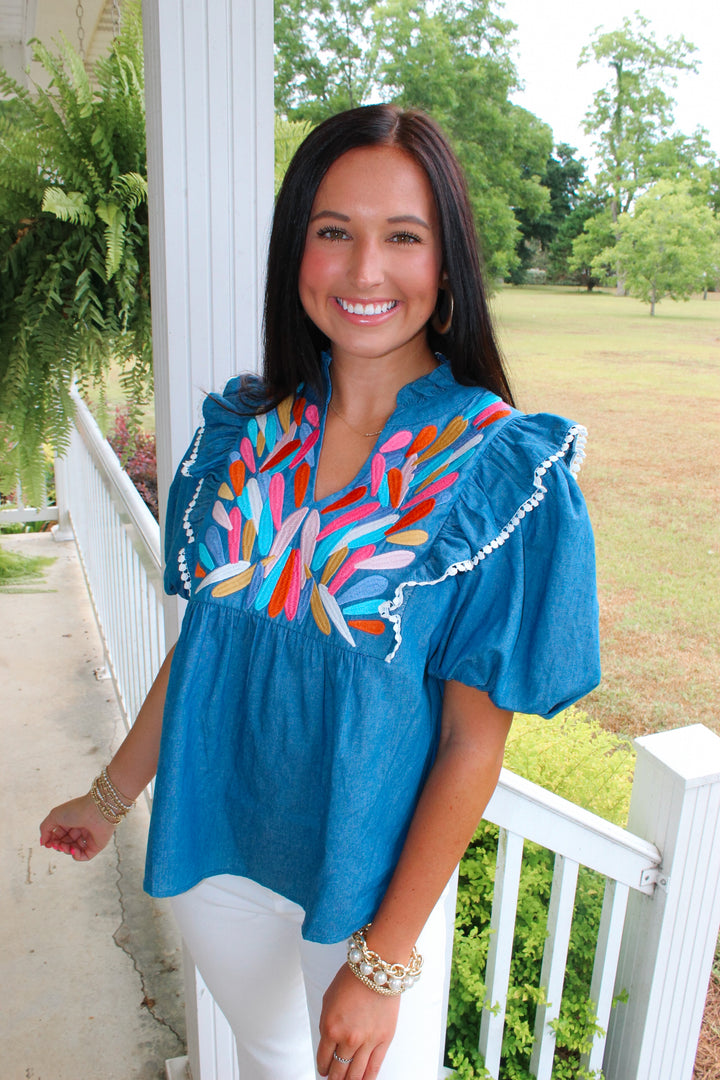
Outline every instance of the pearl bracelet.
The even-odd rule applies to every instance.
[[[408,965],[390,964],[382,960],[379,955],[368,948],[365,935],[371,924],[353,933],[348,942],[347,963],[354,975],[367,986],[378,993],[386,995],[398,995],[413,986],[420,976],[423,964],[422,958],[414,947]]]
[[[106,820],[113,824],[118,824],[122,819],[134,806],[134,802],[127,803],[125,796],[121,795],[110,779],[105,767],[102,772],[93,782],[89,794],[99,811]]]

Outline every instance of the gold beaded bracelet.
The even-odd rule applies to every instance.
[[[408,965],[390,964],[382,960],[379,955],[368,948],[365,935],[371,924],[353,933],[348,942],[347,962],[354,975],[367,986],[379,994],[390,995],[398,995],[413,986],[420,976],[423,964],[423,960],[414,947]]]
[[[127,802],[126,797],[121,794],[111,781],[105,766],[99,776],[94,779],[89,794],[102,816],[112,824],[118,824],[134,806],[134,802]]]

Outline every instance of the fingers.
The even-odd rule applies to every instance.
[[[68,830],[58,824],[45,829],[41,825],[41,834],[40,841],[41,845],[72,857],[77,861],[88,861],[95,852],[93,848],[92,838],[85,830],[74,828]]]
[[[387,1051],[387,1045],[383,1044],[375,1046],[364,1044],[354,1050],[343,1044],[338,1044],[331,1050],[329,1064],[327,1060],[327,1049],[324,1054],[325,1068],[319,1067],[320,1075],[327,1076],[328,1080],[374,1080],[379,1074],[380,1067]],[[320,1059],[320,1049],[317,1057]]]

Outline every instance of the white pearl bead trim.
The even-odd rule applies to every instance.
[[[191,579],[186,559],[185,548],[181,548],[178,554],[178,566],[184,589],[189,596],[191,593],[191,587],[190,583]]]
[[[191,475],[189,470],[197,458],[200,444],[205,428],[205,421],[203,417],[199,426],[191,451],[190,456],[181,464],[181,472],[183,476],[188,477]]]
[[[565,457],[574,445],[574,449],[567,466],[572,476],[577,477],[585,457],[585,447],[587,440],[587,431],[583,426],[573,425],[569,430],[559,451],[543,461],[534,471],[533,483],[535,490],[529,498],[523,502],[497,536],[486,544],[471,558],[451,564],[440,577],[429,581],[405,581],[396,588],[393,599],[383,602],[378,609],[379,615],[391,623],[394,631],[395,641],[393,649],[384,659],[389,663],[394,658],[402,642],[402,615],[396,612],[404,605],[404,590],[411,587],[432,586],[460,573],[470,571],[505,543],[526,515],[536,508],[548,492],[541,479],[553,465]]]
[[[189,519],[192,511],[195,505],[204,481],[204,477],[201,477],[197,485],[192,498],[185,510],[183,516],[183,527],[189,543],[193,543],[195,539],[195,534]]]

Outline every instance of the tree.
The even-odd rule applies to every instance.
[[[584,187],[577,195],[577,202],[562,219],[548,250],[548,261],[551,278],[556,281],[570,281],[585,286],[590,292],[600,281],[592,272],[591,265],[595,253],[613,242],[614,237],[611,228],[603,239],[598,241],[593,240],[584,233],[586,223],[598,217],[598,225],[604,227],[604,223],[609,221],[609,216],[599,217],[605,209],[605,202],[588,187]],[[577,258],[573,258],[576,239],[578,241]]]
[[[650,314],[654,316],[656,303],[665,296],[682,301],[704,288],[708,280],[716,281],[720,275],[720,225],[710,209],[692,196],[688,182],[674,184],[669,181],[658,181],[648,192],[638,198],[631,213],[622,215],[617,222],[619,237],[612,253],[622,268],[629,292],[650,304]],[[602,263],[602,254],[595,259],[596,266]]]
[[[373,24],[372,15],[373,5],[359,0],[275,0],[275,107],[280,114],[294,120],[315,123],[336,112],[363,104],[373,88],[376,57],[372,45]]]
[[[27,497],[34,501],[41,489],[41,442],[48,441],[60,449],[67,438],[73,409],[68,392],[74,378],[102,380],[112,358],[119,359],[134,403],[141,399],[151,380],[151,345],[142,37],[139,3],[125,5],[122,29],[109,55],[95,65],[96,90],[92,86],[78,53],[65,40],[55,55],[38,43],[34,55],[51,77],[47,91],[35,86],[33,94],[0,72],[0,92],[13,100],[0,119],[0,420],[11,451],[5,469],[19,469]]]
[[[673,100],[665,89],[676,85],[678,71],[697,71],[697,65],[690,58],[696,47],[681,37],[677,39],[667,38],[663,46],[656,42],[648,20],[636,12],[633,17],[625,17],[621,29],[610,32],[597,31],[591,43],[582,50],[578,66],[593,60],[610,68],[609,82],[594,95],[592,108],[587,112],[584,123],[585,132],[595,136],[595,147],[601,163],[597,184],[606,190],[613,220],[628,210],[635,194],[648,180],[657,178],[658,148],[668,137],[673,121]]]
[[[525,271],[541,254],[548,258],[556,238],[564,222],[577,205],[585,176],[585,160],[575,158],[576,149],[566,144],[559,144],[548,158],[540,183],[549,191],[549,204],[545,212],[538,217],[529,215],[526,210],[515,210],[521,234],[517,249],[520,264],[510,276],[512,283],[520,284],[524,279]]]
[[[613,272],[613,261],[612,248],[616,240],[617,228],[607,207],[599,211],[592,209],[592,203],[586,203],[584,207],[578,208],[578,217],[586,210],[590,211],[586,216],[580,230],[571,241],[571,253],[567,260],[568,271],[590,290],[609,278]]]
[[[539,217],[549,208],[549,192],[540,183],[552,145],[552,130],[531,113],[508,102],[508,96],[517,83],[517,74],[510,54],[512,25],[497,14],[495,0],[449,0],[439,6],[416,0],[386,0],[376,6],[374,18],[377,27],[378,79],[385,97],[405,107],[420,107],[432,115],[447,131],[465,171],[476,222],[490,276],[506,275],[518,262],[517,247],[519,232],[515,211],[524,211],[530,221]]]
[[[532,222],[548,210],[549,194],[540,182],[553,144],[551,130],[533,115],[508,101],[509,92],[517,85],[517,75],[510,53],[513,24],[497,15],[498,0],[446,0],[441,6],[429,0],[378,0],[370,5],[351,0],[276,0],[276,108],[290,119],[316,122],[342,108],[375,100],[393,101],[405,107],[419,107],[429,112],[449,133],[467,176],[470,195],[489,273],[493,276],[506,274],[517,262],[518,225],[516,211]]]

